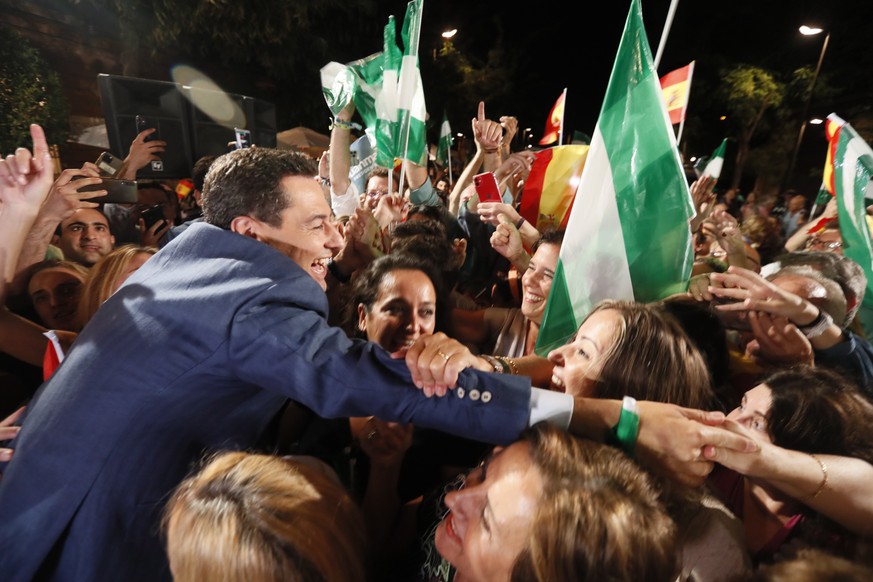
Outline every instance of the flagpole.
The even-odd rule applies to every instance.
[[[671,3],[665,24],[654,61],[654,69],[657,71],[672,24],[676,9],[679,0],[671,0]]]
[[[563,106],[561,114],[561,121],[559,130],[559,134],[558,145],[563,145],[564,121],[565,114],[566,110],[566,103],[567,87],[565,87],[562,94]]]
[[[453,138],[450,133],[450,140],[447,151],[448,165],[449,179],[449,183],[450,189],[454,184],[452,174],[452,162],[451,149]]]

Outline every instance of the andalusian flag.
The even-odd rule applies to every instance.
[[[547,120],[544,134],[538,145],[548,145],[557,142],[560,146],[563,134],[563,126],[565,105],[567,90],[566,87],[555,103]]]
[[[453,140],[452,135],[452,131],[445,111],[440,129],[440,134],[437,152],[437,160],[441,165],[446,166],[449,164],[451,158],[450,154]]]
[[[334,117],[353,99],[355,103],[356,110],[364,122],[365,127],[372,133],[376,125],[376,99],[382,87],[383,52],[379,52],[364,58],[353,61],[344,65],[340,63],[333,61],[321,68],[320,73],[323,95]]]
[[[694,67],[694,60],[689,65],[673,71],[665,75],[660,79],[660,83],[670,120],[672,124],[679,124],[685,119]]]
[[[402,55],[396,43],[396,28],[394,16],[390,15],[383,32],[383,65],[381,89],[378,94],[375,103],[377,116],[375,129],[377,155],[376,160],[377,165],[388,168],[393,168],[398,149],[397,137],[399,126],[399,77]]]
[[[829,140],[828,159],[831,164],[831,175],[826,177],[825,184],[831,187],[837,200],[839,226],[843,243],[843,254],[861,265],[867,277],[867,286],[860,313],[865,332],[869,337],[873,329],[873,245],[866,218],[866,197],[871,189],[871,177],[873,177],[873,150],[848,123],[833,113],[827,117],[826,134]]]
[[[723,167],[727,141],[727,138],[725,138],[709,159],[704,169],[702,176],[710,176],[718,180],[720,176]]]
[[[394,16],[390,17],[383,34],[383,78],[381,91],[376,101],[377,120],[376,125],[377,165],[392,168],[396,158],[404,158],[420,165],[425,165],[427,161],[426,136],[426,107],[418,62],[418,54],[423,0],[414,0],[408,3],[401,34],[404,49],[401,53],[396,43],[396,30]]]
[[[521,194],[519,214],[541,231],[549,227],[566,228],[573,202],[588,153],[589,145],[565,145],[548,148],[535,153],[535,158]]]
[[[695,212],[643,25],[639,0],[632,0],[625,28],[569,220],[535,352],[542,355],[571,338],[593,306],[603,299],[623,299],[650,302],[686,290],[693,258],[689,220]]]

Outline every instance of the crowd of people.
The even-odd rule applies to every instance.
[[[139,180],[137,205],[94,202],[104,177],[93,163],[53,175],[42,129],[32,125],[32,142],[0,161],[0,349],[5,393],[0,418],[0,569],[8,580],[259,580],[562,581],[593,580],[709,581],[776,580],[790,572],[861,581],[873,575],[869,538],[873,533],[873,436],[873,349],[857,316],[868,284],[862,267],[842,254],[835,202],[813,217],[806,197],[791,191],[772,203],[733,191],[716,193],[716,180],[703,176],[688,184],[697,211],[689,223],[695,260],[686,292],[649,303],[612,298],[596,305],[564,345],[541,355],[536,348],[566,231],[521,218],[519,206],[536,153],[510,150],[518,122],[510,116],[490,120],[480,102],[471,126],[475,151],[454,182],[437,166],[372,167],[360,181],[350,153],[354,104],[343,109],[332,123],[330,148],[321,158],[256,146],[202,159],[192,168],[193,191],[182,201],[168,183]],[[116,177],[129,179],[162,154],[167,143],[147,138],[151,128],[136,137]],[[501,192],[501,202],[479,201],[472,176],[493,171]],[[161,214],[149,225],[142,215],[157,206]]]

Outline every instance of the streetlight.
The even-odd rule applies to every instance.
[[[458,30],[456,29],[447,30],[441,33],[441,37],[444,39],[442,49],[445,50],[447,46],[451,45],[451,39],[457,34]],[[436,62],[438,50],[435,47],[433,50],[433,61]]]
[[[457,29],[452,29],[442,32],[441,35],[442,37],[447,40],[452,38],[458,33]]]
[[[820,54],[808,92],[803,111],[802,122],[794,148],[788,170],[782,188],[783,192],[788,186],[792,178],[798,154],[808,122],[808,112],[814,90],[828,45],[830,36],[830,32],[828,32],[825,37]],[[799,28],[799,32],[806,36],[812,36],[820,34],[824,29],[804,25]]]

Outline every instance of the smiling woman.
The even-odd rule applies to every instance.
[[[450,573],[439,566],[432,569],[448,574],[440,580],[467,581],[503,581],[514,580],[558,582],[588,580],[667,580],[676,576],[676,531],[647,475],[636,465],[610,447],[575,438],[551,425],[538,424],[507,448],[496,447],[490,458],[467,476],[460,489],[447,493],[444,500],[447,511],[435,530],[434,541],[438,554],[453,567]]]

